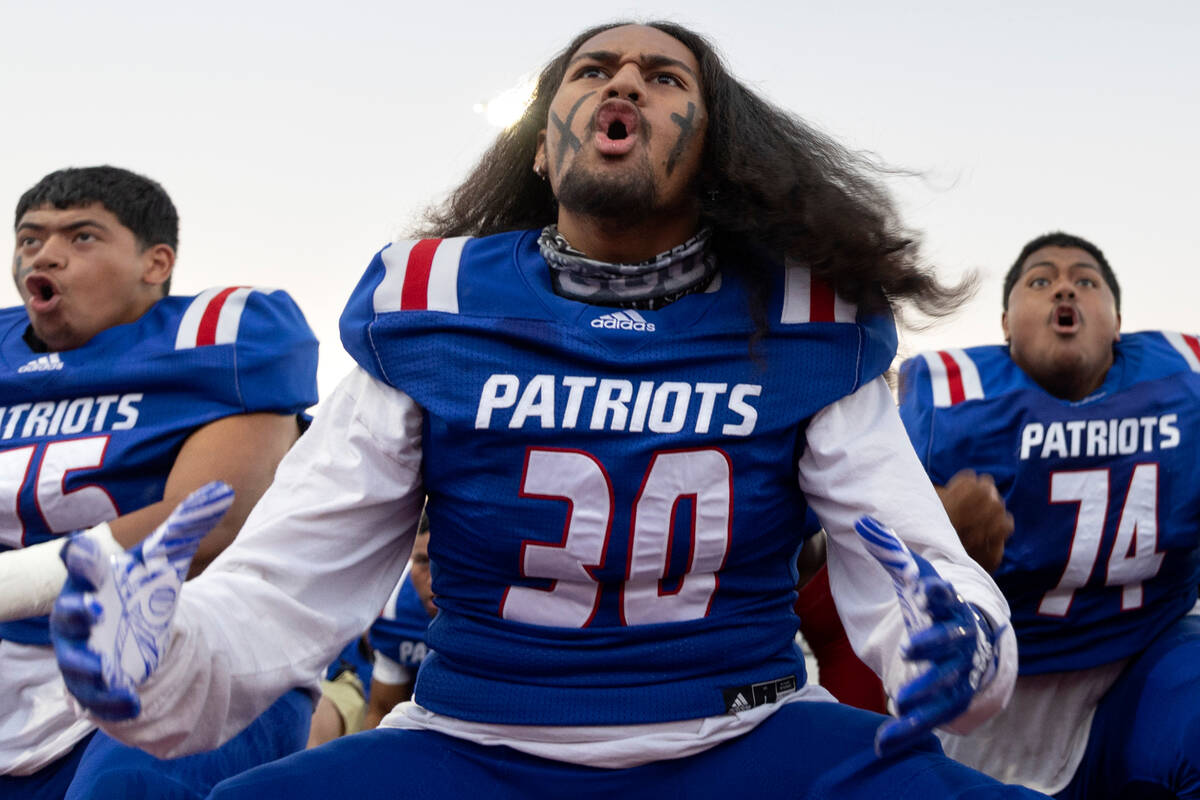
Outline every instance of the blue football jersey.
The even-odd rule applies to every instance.
[[[1122,335],[1103,386],[1083,401],[1069,402],[1048,395],[1011,360],[1006,347],[992,346],[922,354],[901,367],[901,414],[915,448],[935,484],[943,485],[964,467],[992,475],[1016,524],[995,577],[1009,602],[1020,651],[1020,673],[1027,674],[1087,668],[1136,654],[1196,602],[1200,563],[1196,545],[1200,544],[1200,342],[1194,337],[1172,333],[1144,332]]]
[[[316,402],[317,342],[296,305],[285,292],[233,287],[209,290],[195,297],[169,296],[159,301],[137,321],[102,331],[81,347],[64,352],[36,353],[22,337],[29,323],[23,306],[0,310],[0,551],[22,547],[104,522],[161,500],[167,476],[185,440],[198,428],[229,415],[253,412],[300,413]],[[49,644],[45,617],[0,625],[0,639]]]
[[[640,723],[704,717],[775,700],[804,684],[803,658],[794,644],[795,556],[805,529],[806,501],[797,485],[797,461],[804,450],[806,424],[813,414],[881,374],[895,355],[895,329],[889,316],[861,316],[799,266],[776,268],[766,311],[769,332],[751,345],[750,299],[732,263],[705,292],[688,295],[655,312],[623,310],[569,300],[554,294],[534,230],[479,238],[397,243],[378,253],[341,317],[343,344],[364,370],[411,396],[424,411],[423,466],[439,612],[425,638],[431,650],[417,678],[416,700],[437,713],[484,722],[562,725]]]
[[[416,674],[427,654],[425,637],[430,618],[422,604],[410,574],[406,572],[380,616],[371,626],[368,636],[370,644],[375,651]]]

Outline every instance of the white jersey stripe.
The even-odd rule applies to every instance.
[[[1200,347],[1194,348],[1191,344],[1197,342],[1196,337],[1189,337],[1177,332],[1163,331],[1163,335],[1168,341],[1180,354],[1185,359],[1192,371],[1196,372],[1200,372],[1200,355],[1197,351]],[[1191,338],[1191,342],[1187,341]]]
[[[945,365],[937,352],[924,352],[919,355],[926,361],[930,375],[934,407],[947,407],[951,405],[948,379]]]
[[[435,253],[429,277],[427,310],[458,313],[458,274],[462,250],[469,237],[455,237],[442,240]]]
[[[221,288],[212,288],[202,292],[194,298],[182,316],[177,333],[175,349],[186,349],[195,347],[198,335],[199,327],[205,311],[214,297],[224,289]]]
[[[381,256],[385,269],[384,278],[376,289],[373,296],[373,305],[375,313],[379,314],[401,310],[404,279],[410,253],[419,240],[400,240],[383,249]]]
[[[840,296],[835,295],[834,312],[835,310],[835,321],[845,323],[854,323],[857,319],[857,311],[855,305],[845,300]]]
[[[237,289],[227,297],[220,311],[216,329],[214,344],[230,344],[236,342],[241,317],[249,294],[254,290],[247,287]]]
[[[795,324],[808,322],[810,318],[810,284],[811,278],[809,270],[802,266],[787,264],[785,268],[785,289],[781,319],[783,324]]]

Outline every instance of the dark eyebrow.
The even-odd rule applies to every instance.
[[[1023,275],[1037,268],[1042,267],[1051,268],[1057,270],[1059,266],[1055,263],[1050,261],[1042,261],[1033,263],[1027,266],[1021,274]],[[1075,262],[1066,266],[1066,269],[1085,268],[1098,273],[1103,274],[1099,266],[1088,262]]]
[[[655,69],[670,66],[677,68],[696,78],[696,74],[688,65],[681,61],[661,54],[640,55],[637,60],[643,69]],[[590,51],[577,54],[568,64],[568,68],[578,60],[592,60],[604,64],[614,64],[621,58],[615,51]]]
[[[95,227],[107,231],[107,227],[101,223],[97,221],[89,219],[83,219],[59,227],[58,229],[64,231],[73,231],[85,227]],[[39,232],[47,230],[48,226],[31,222],[21,222],[17,227],[16,231],[19,232],[24,229],[28,229]]]

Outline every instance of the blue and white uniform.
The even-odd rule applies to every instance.
[[[375,656],[372,675],[376,680],[393,685],[411,684],[428,653],[425,637],[430,618],[411,579],[411,572],[406,570],[403,577],[388,600],[381,615],[371,626],[368,632],[368,639]]]
[[[893,690],[915,674],[899,655],[905,629],[891,583],[851,528],[863,512],[883,518],[997,624],[1007,619],[1007,608],[992,581],[966,557],[908,443],[881,374],[893,357],[896,337],[890,319],[861,316],[798,267],[779,269],[767,312],[770,330],[752,347],[747,295],[733,263],[710,288],[655,311],[633,312],[579,303],[555,295],[532,230],[483,238],[396,242],[374,259],[342,317],[343,341],[360,366],[330,396],[313,426],[288,456],[235,544],[182,592],[167,656],[141,690],[144,707],[173,709],[104,727],[133,743],[171,754],[210,747],[224,739],[284,686],[311,680],[344,642],[369,623],[402,572],[426,494],[439,613],[428,629],[429,654],[418,676],[415,700],[391,712],[382,729],[311,750],[332,756],[383,738],[439,742],[575,772],[661,770],[661,762],[755,746],[747,735],[758,726],[805,725],[815,737],[824,714],[868,714],[832,704],[791,702],[830,696],[805,682],[803,658],[794,644],[794,564],[809,503],[828,530],[831,580],[852,641]],[[1015,665],[1011,632],[1000,635],[1000,670],[958,722],[965,730],[998,710],[1007,696]],[[272,621],[258,630],[225,630],[208,609],[217,595],[248,616]],[[407,760],[426,756],[397,743],[389,770],[441,780]],[[783,758],[809,781],[833,774]],[[873,764],[867,734],[857,755]]]
[[[1064,788],[1083,757],[1095,704],[1133,660],[1173,629],[1195,603],[1200,573],[1200,444],[1200,343],[1195,337],[1173,333],[1145,332],[1122,335],[1104,383],[1087,398],[1073,403],[1050,396],[1013,362],[1006,347],[994,346],[927,353],[907,361],[901,371],[901,414],[917,452],[935,484],[943,484],[965,467],[992,476],[1016,524],[994,577],[1008,599],[1020,648],[1020,679],[1012,707],[984,731],[946,745],[949,752],[992,773],[1052,792]]]
[[[103,330],[82,347],[63,352],[35,353],[23,337],[29,322],[23,307],[0,310],[0,551],[32,545],[127,514],[161,499],[167,476],[184,441],[197,429],[226,416],[254,412],[300,413],[315,402],[316,341],[295,304],[284,292],[235,287],[209,290],[195,297],[165,297],[135,322]],[[71,709],[49,642],[46,617],[0,625],[0,775],[31,775],[61,758],[94,729]]]

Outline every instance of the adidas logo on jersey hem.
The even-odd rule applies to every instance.
[[[590,325],[594,328],[643,332],[655,332],[655,325],[648,321],[635,310],[625,310],[606,314],[591,320]]]
[[[44,372],[64,369],[64,365],[58,353],[50,353],[50,354],[39,357],[18,368],[17,373]]]
[[[776,703],[783,698],[797,691],[797,681],[794,674],[776,679],[722,690],[727,713],[736,713],[746,711],[761,705]]]

